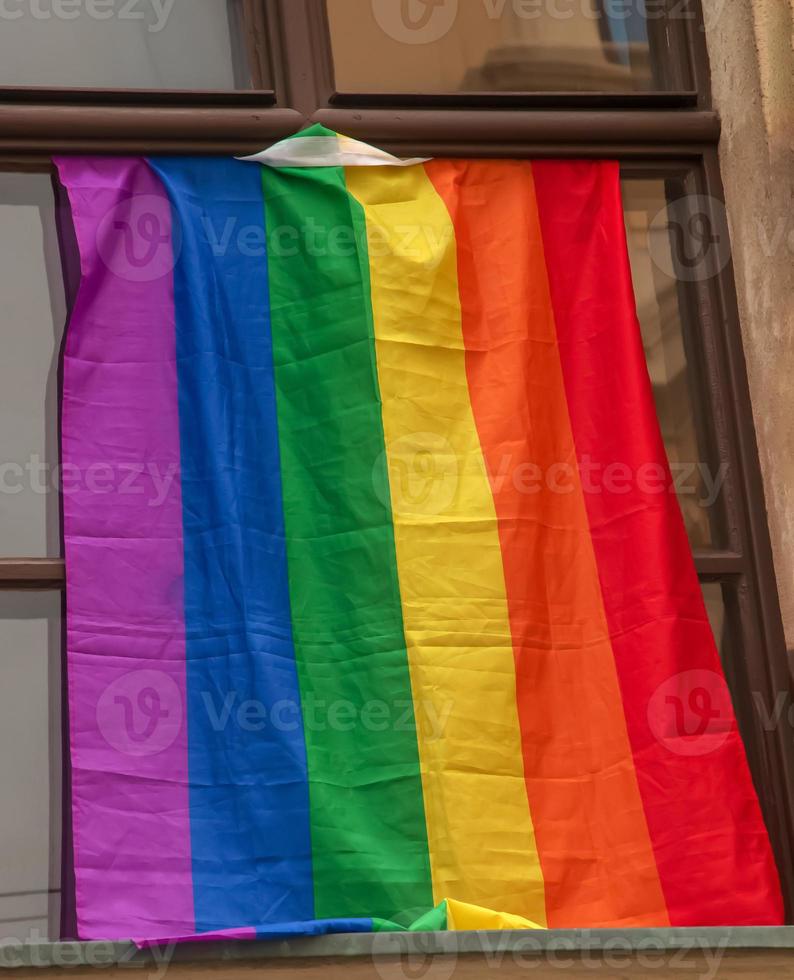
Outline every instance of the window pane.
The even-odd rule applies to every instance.
[[[4,355],[0,362],[0,557],[60,555],[60,543],[58,494],[57,375],[59,350],[66,314],[63,283],[56,231],[53,191],[49,175],[0,173],[0,232],[3,260],[0,264],[0,319],[2,323]]]
[[[732,583],[716,581],[701,581],[701,588],[709,620],[723,667],[728,685],[731,691],[740,725],[749,733],[753,728],[752,719],[746,715],[747,709],[748,681],[743,665],[744,659],[742,655],[742,624],[737,602],[736,589]]]
[[[61,598],[59,593],[0,593],[0,784],[3,788],[0,827],[0,939],[59,939],[61,827],[60,624]]]
[[[721,546],[720,493],[724,472],[715,462],[710,446],[706,397],[697,368],[696,347],[682,307],[685,286],[674,277],[669,221],[667,214],[668,189],[663,179],[629,179],[623,181],[623,199],[635,294],[645,351],[663,436],[692,546],[699,549]]]
[[[251,77],[246,62],[241,0],[37,0],[5,0],[0,13],[0,85],[10,86],[123,88],[140,89],[207,89],[230,90],[251,88]]]
[[[671,60],[663,55],[666,25],[658,4],[646,15],[645,0],[556,0],[551,4],[533,0],[408,0],[327,0],[337,91],[357,93],[550,92],[591,92],[622,93],[673,88],[664,76]]]
[[[740,587],[736,581],[725,580],[721,581],[700,581],[707,613],[718,649],[740,730],[747,749],[751,769],[756,777],[764,765],[759,753],[759,712],[774,714],[775,704],[758,703],[759,694],[754,690],[748,674],[744,643],[750,642],[751,622],[744,619],[740,606],[739,593]]]
[[[730,644],[731,632],[727,629],[728,619],[722,583],[713,581],[700,582],[707,613],[718,649],[723,660]]]

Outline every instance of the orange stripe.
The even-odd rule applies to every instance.
[[[467,374],[475,420],[491,482],[498,517],[516,665],[518,705],[527,789],[545,883],[548,927],[599,926],[666,926],[669,922],[639,791],[607,626],[566,399],[530,163],[437,161],[425,167],[455,225]]]

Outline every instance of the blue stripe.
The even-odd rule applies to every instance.
[[[262,940],[288,939],[294,937],[318,936],[333,934],[360,933],[368,933],[373,931],[373,920],[369,918],[352,918],[348,919],[337,919],[315,920],[308,922],[302,922],[282,923],[274,926],[262,925],[256,927],[256,938]]]
[[[265,248],[264,206],[259,165],[226,159],[160,158],[149,161],[168,191],[180,237],[174,280],[176,314],[185,564],[184,572],[192,861],[197,932],[246,926],[310,920],[314,918],[306,755],[290,615]]]

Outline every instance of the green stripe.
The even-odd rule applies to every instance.
[[[348,194],[342,168],[263,169],[274,355],[292,620],[304,718],[309,775],[316,918],[417,916],[433,905],[420,770],[399,589],[380,406],[366,256],[362,214]]]
[[[447,903],[445,899],[436,907],[425,913],[406,927],[389,920],[373,919],[372,932],[428,932],[445,931],[447,927]]]

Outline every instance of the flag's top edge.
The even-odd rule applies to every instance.
[[[266,149],[237,159],[277,168],[288,167],[342,167],[365,166],[388,166],[407,167],[427,162],[428,158],[415,158],[401,159],[366,143],[335,133],[321,126],[313,126]]]

